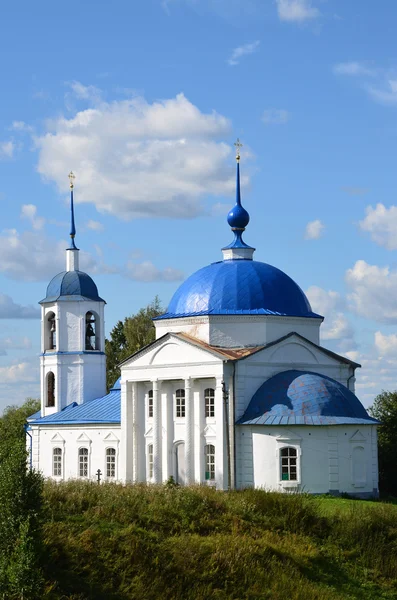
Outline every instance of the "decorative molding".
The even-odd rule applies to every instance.
[[[367,442],[367,439],[360,430],[358,430],[351,436],[349,441],[355,443],[363,443]]]

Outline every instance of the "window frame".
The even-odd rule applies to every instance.
[[[89,352],[94,352],[100,350],[100,334],[99,336],[100,328],[100,319],[98,314],[93,310],[89,310],[85,313],[84,320],[84,351]],[[93,324],[94,335],[90,336],[90,339],[95,338],[94,348],[90,347],[89,349],[87,346],[87,328],[88,324]],[[88,321],[87,319],[87,315],[92,315]]]
[[[184,388],[178,388],[175,392],[175,418],[178,419],[184,419],[186,416],[186,393]]]
[[[52,448],[52,477],[59,479],[63,478],[63,459],[64,449],[58,445]],[[56,466],[59,468],[57,469],[61,472],[55,472],[56,470]],[[54,459],[57,457],[57,460]]]
[[[152,480],[154,476],[154,458],[153,447],[153,443],[150,443],[146,445],[147,450],[147,454],[146,452],[147,460],[147,476],[148,480]]]
[[[46,396],[46,408],[55,408],[56,400],[56,381],[54,372],[51,370],[47,372],[45,382],[46,380],[46,392],[45,390]],[[50,387],[49,389],[50,378],[52,382],[52,398],[50,403]]]
[[[214,419],[215,417],[215,389],[211,387],[209,387],[204,389],[204,402],[205,418],[208,419]]]
[[[205,465],[204,463],[205,471],[205,482],[210,485],[215,483],[216,479],[216,447],[214,443],[206,443],[204,447]]]
[[[80,446],[78,449],[78,477],[82,479],[88,479],[90,476],[90,451],[88,447],[86,446]],[[84,465],[84,460],[82,464],[81,458],[84,458],[82,457],[86,457],[86,463],[87,467],[86,469],[87,473],[85,474],[81,474],[81,468],[83,463]],[[84,467],[83,470],[84,472]]]
[[[153,417],[153,389],[149,389],[147,395],[147,411],[148,419],[152,419]]]
[[[112,446],[110,446],[105,449],[105,470],[106,476],[105,474],[106,479],[111,481],[116,480],[117,476],[117,449]],[[113,475],[109,474],[110,473],[112,464],[114,473]],[[112,461],[108,459],[114,459]]]
[[[302,454],[300,444],[300,440],[295,440],[290,442],[284,439],[283,443],[279,443],[277,450],[277,468],[278,474],[277,476],[279,484],[282,488],[296,488],[300,486],[301,482],[301,456]],[[294,457],[296,460],[296,480],[286,479],[282,480],[282,451],[287,448],[290,448],[296,451],[296,456]]]
[[[46,342],[46,346],[45,351],[57,352],[57,319],[56,315],[54,311],[49,311],[46,315],[47,338]],[[55,327],[53,332],[51,331],[52,327],[53,322]]]

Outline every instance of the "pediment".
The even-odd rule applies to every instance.
[[[276,437],[276,441],[280,443],[295,441],[301,441],[302,437],[294,431],[293,431],[286,429],[286,430],[282,432],[279,436]]]
[[[85,432],[84,432],[80,434],[77,439],[78,442],[84,442],[91,443],[92,440],[89,438]]]
[[[144,436],[147,437],[152,437],[153,435],[153,427],[151,427],[145,432]]]
[[[58,442],[64,444],[65,442],[65,441],[61,434],[57,432],[52,437],[50,441],[53,442]]]
[[[210,425],[207,425],[204,429],[203,434],[204,432],[204,436],[211,437],[216,437],[216,432],[214,428]]]
[[[366,442],[367,440],[366,436],[359,430],[357,430],[350,438],[350,442]]]
[[[111,432],[104,438],[104,442],[116,442],[118,443],[120,441],[118,437],[112,432]]]

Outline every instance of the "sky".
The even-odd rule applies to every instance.
[[[360,363],[355,391],[366,407],[382,389],[395,390],[397,367],[397,171],[395,167],[397,140],[397,53],[395,41],[397,6],[394,0],[384,0],[380,5],[370,0],[157,0],[69,1],[67,5],[42,0],[38,3],[16,0],[3,8],[0,30],[1,93],[0,98],[0,409],[39,395],[40,302],[52,277],[63,270],[69,230],[68,172],[75,171],[76,244],[81,250],[81,268],[93,276],[106,302],[106,331],[159,296],[165,308],[181,281],[199,268],[221,258],[220,249],[233,239],[225,217],[234,203],[235,177],[234,140],[241,138],[242,202],[252,217],[244,241],[257,248],[255,259],[273,264],[291,276],[307,294],[314,311],[325,315],[321,344]]]

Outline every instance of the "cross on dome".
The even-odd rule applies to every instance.
[[[237,140],[234,144],[234,145],[236,148],[236,160],[239,161],[240,159],[240,149],[243,145],[240,141],[238,137]]]
[[[72,170],[68,176],[69,180],[69,184],[71,197],[70,199],[71,213],[71,227],[70,232],[71,244],[69,250],[78,250],[75,244],[74,237],[75,239],[76,231],[74,213],[74,200],[73,195],[75,175]]]

